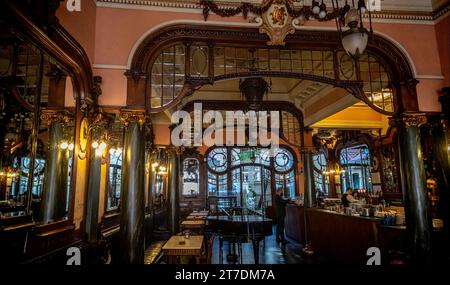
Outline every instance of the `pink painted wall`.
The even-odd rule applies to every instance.
[[[63,24],[80,42],[86,49],[91,58],[93,53],[93,63],[103,65],[114,65],[125,69],[132,49],[141,36],[148,31],[171,21],[196,21],[200,24],[204,23],[202,13],[165,12],[161,11],[122,9],[98,7],[90,7],[91,3],[83,6],[82,12],[78,14],[74,13],[68,13],[65,9],[60,9],[59,15]],[[422,111],[440,111],[440,105],[438,101],[439,91],[445,84],[444,80],[425,78],[440,76],[448,70],[448,54],[445,50],[448,46],[444,37],[437,42],[436,33],[440,34],[445,31],[448,18],[436,26],[425,24],[374,23],[374,30],[394,39],[408,52],[415,66],[420,82],[418,86],[419,106]],[[122,105],[125,100],[126,81],[122,75],[124,70],[114,70],[96,69],[95,73],[104,76],[103,89],[107,91],[101,100],[102,104],[109,105],[117,104]],[[208,23],[226,22],[241,23],[246,22],[241,16],[230,18],[221,18],[215,15],[210,15]],[[315,21],[309,21],[305,26],[314,27],[327,26],[334,29],[334,22],[322,23]],[[92,37],[93,29],[91,29],[95,23],[95,41]],[[94,1],[83,1],[83,3],[90,3]],[[94,16],[91,11],[96,11]]]
[[[101,85],[102,89],[102,93],[98,100],[100,105],[107,106],[126,106],[127,86],[127,79],[124,75],[126,69],[115,69],[93,68],[94,74],[102,77],[102,83]]]
[[[81,0],[81,12],[69,12],[66,8],[67,0],[64,0],[57,11],[56,15],[60,21],[61,25],[82,45],[89,58],[91,63],[95,62],[94,61],[95,46],[96,20],[96,8],[95,1],[91,0]]]
[[[436,24],[436,37],[437,39],[439,52],[441,59],[442,74],[445,76],[444,82],[445,86],[450,86],[450,14],[447,14],[447,16]]]
[[[203,21],[203,16],[199,13],[189,13],[167,12],[140,10],[105,8],[97,8],[96,39],[96,43],[95,64],[102,64],[126,65],[131,50],[136,41],[147,31],[163,23],[175,20],[195,21]],[[242,17],[222,18],[212,15],[208,19],[208,21],[239,22],[243,22]]]

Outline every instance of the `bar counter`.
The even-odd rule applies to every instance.
[[[336,262],[350,264],[364,265],[368,261],[367,250],[371,247],[378,247],[381,251],[383,263],[390,262],[394,257],[390,255],[391,251],[405,252],[406,248],[406,241],[405,234],[406,227],[402,226],[386,226],[381,224],[381,219],[372,217],[352,216],[327,210],[315,208],[309,208],[307,211],[307,219],[309,227],[308,237],[315,254],[326,262]],[[304,207],[290,204],[286,210],[286,234],[288,237],[301,242],[305,240],[304,225]]]

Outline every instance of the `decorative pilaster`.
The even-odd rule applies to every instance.
[[[146,72],[136,69],[126,70],[125,75],[128,79],[127,90],[127,106],[145,106],[146,82],[147,76]]]
[[[121,263],[136,264],[142,264],[144,260],[145,240],[144,228],[145,208],[145,130],[144,126],[145,122],[145,112],[142,110],[123,110],[120,117],[125,127],[123,158],[122,183],[120,207],[120,223]]]
[[[413,78],[407,78],[401,81],[394,82],[395,89],[397,90],[397,96],[398,100],[397,105],[400,107],[398,108],[400,112],[416,112],[419,110],[419,106],[417,98],[417,91],[416,86],[420,82]]]
[[[41,210],[40,217],[43,224],[58,220],[66,216],[66,207],[68,175],[68,164],[70,152],[68,148],[59,147],[65,139],[64,131],[71,118],[69,113],[63,109],[51,110],[42,110],[41,117],[42,122],[47,125],[49,132],[49,146],[47,152],[45,181],[45,185],[42,198]]]
[[[401,164],[401,173],[402,184],[405,188],[404,191],[405,209],[407,229],[408,241],[410,241],[410,249],[416,263],[430,264],[430,255],[431,233],[432,227],[427,195],[426,185],[426,181],[420,136],[420,126],[426,123],[427,119],[424,114],[416,113],[408,113],[395,120],[399,129],[399,148]]]

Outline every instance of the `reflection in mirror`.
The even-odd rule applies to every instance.
[[[114,116],[113,122],[110,126],[109,135],[109,167],[108,169],[109,173],[109,177],[107,187],[107,211],[111,211],[113,210],[120,209],[120,201],[122,170],[122,159],[123,139],[124,131],[122,123],[120,121],[118,116]]]
[[[160,230],[168,230],[168,216],[167,214],[169,201],[168,200],[168,192],[167,188],[168,184],[168,157],[167,150],[163,147],[156,147],[151,156],[149,163],[151,169],[150,186],[151,192],[150,192],[152,204],[153,214],[154,215],[153,224],[154,228]]]
[[[186,158],[183,162],[183,187],[182,194],[186,196],[194,196],[199,194],[199,162],[197,159],[193,158]]]
[[[65,93],[74,91],[66,89],[66,80],[71,81],[66,72],[51,58],[31,44],[18,41],[8,46],[0,46],[0,129],[0,213],[0,218],[23,215],[28,215],[36,222],[42,222],[46,223],[66,218],[68,213],[72,158],[74,146],[74,129],[73,110],[65,107],[74,103],[65,101]]]
[[[167,198],[167,191],[166,189],[167,185],[166,181],[167,175],[167,167],[168,161],[166,149],[162,148],[157,148],[156,152],[153,157],[151,166],[154,174],[153,189],[153,201],[155,209],[165,207]]]
[[[365,145],[360,145],[343,148],[340,152],[339,157],[341,169],[344,169],[341,172],[341,177],[343,192],[344,194],[350,187],[354,190],[359,190],[359,189],[367,191],[372,192],[371,170],[370,157],[370,152],[368,146],[364,144]]]

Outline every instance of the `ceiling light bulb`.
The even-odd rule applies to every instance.
[[[320,13],[320,7],[317,5],[312,8],[312,12],[317,15],[318,14]]]
[[[324,19],[326,17],[327,13],[326,11],[322,10],[321,10],[319,14],[319,18]]]
[[[92,144],[93,149],[94,148],[98,148],[99,147],[99,143],[96,141],[95,140]]]
[[[70,143],[68,146],[68,149],[71,151],[73,151],[74,147],[74,143]]]
[[[362,6],[361,8],[360,6],[360,10],[361,16],[364,16],[367,10],[366,7]]]
[[[103,150],[99,148],[95,150],[96,155],[101,156],[103,154]]]

